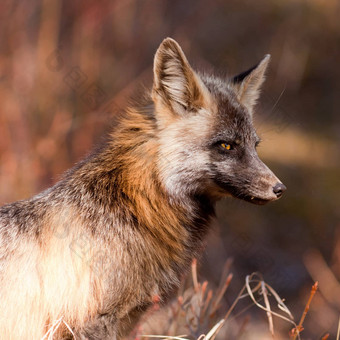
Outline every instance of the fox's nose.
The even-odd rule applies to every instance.
[[[277,183],[273,188],[273,191],[277,197],[278,198],[282,196],[283,192],[287,189],[285,185],[281,183]]]

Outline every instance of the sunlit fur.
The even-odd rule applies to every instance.
[[[200,75],[192,70],[178,44],[171,39],[165,39],[155,55],[153,88],[138,105],[127,109],[120,117],[105,143],[71,170],[53,187],[30,199],[0,207],[0,300],[3,307],[0,316],[0,340],[41,339],[54,322],[61,318],[71,327],[77,339],[118,339],[130,332],[140,317],[152,304],[156,296],[164,303],[172,296],[193,259],[201,253],[216,199],[230,195],[249,200],[256,199],[262,202],[276,200],[272,187],[279,181],[258,158],[254,146],[257,136],[252,124],[251,111],[266,67],[263,63],[251,73],[235,81],[223,81],[215,77]],[[233,156],[224,155],[218,148],[219,140],[236,141],[241,151]],[[66,339],[71,337],[66,326],[62,325],[53,339]],[[247,86],[240,86],[239,82],[247,81]]]

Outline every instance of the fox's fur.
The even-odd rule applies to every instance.
[[[230,80],[199,74],[192,69],[178,44],[169,38],[163,41],[155,55],[153,88],[140,105],[126,110],[119,118],[106,143],[72,169],[53,187],[30,199],[13,203],[0,208],[0,302],[2,306],[0,314],[0,339],[40,339],[54,322],[61,318],[72,328],[77,339],[116,339],[127,335],[141,316],[156,299],[166,302],[172,295],[193,258],[199,255],[214,212],[214,204],[218,199],[230,195],[259,204],[278,199],[285,187],[259,159],[255,149],[258,139],[252,123],[253,110],[269,59],[268,55],[254,68]],[[54,339],[70,338],[70,334],[65,326],[60,328]]]

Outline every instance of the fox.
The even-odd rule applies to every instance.
[[[232,78],[225,79],[196,71],[192,68],[179,44],[171,38],[165,38],[157,49],[154,59],[152,88],[145,93],[142,99],[121,112],[104,142],[65,174],[55,185],[31,198],[5,205],[0,208],[0,299],[2,306],[0,314],[0,340],[42,339],[54,326],[53,339],[121,339],[129,335],[143,315],[157,300],[164,304],[171,300],[193,259],[201,255],[215,212],[215,202],[229,196],[259,205],[278,200],[287,188],[260,159],[256,150],[260,140],[253,123],[254,110],[264,79],[270,56],[266,55],[256,66]]]

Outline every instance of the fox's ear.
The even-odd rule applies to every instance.
[[[156,99],[160,98],[162,103],[170,107],[174,111],[178,113],[183,113],[186,111],[192,111],[204,106],[205,99],[204,98],[207,91],[199,76],[194,72],[187,60],[181,48],[177,42],[170,38],[166,38],[160,45],[156,53],[154,60],[154,71],[153,98]]]
[[[252,112],[260,93],[260,89],[265,79],[265,72],[268,66],[270,60],[270,56],[269,54],[264,57],[260,63],[248,70],[234,77],[232,81],[235,91],[239,100],[243,105],[247,107],[250,113]]]

